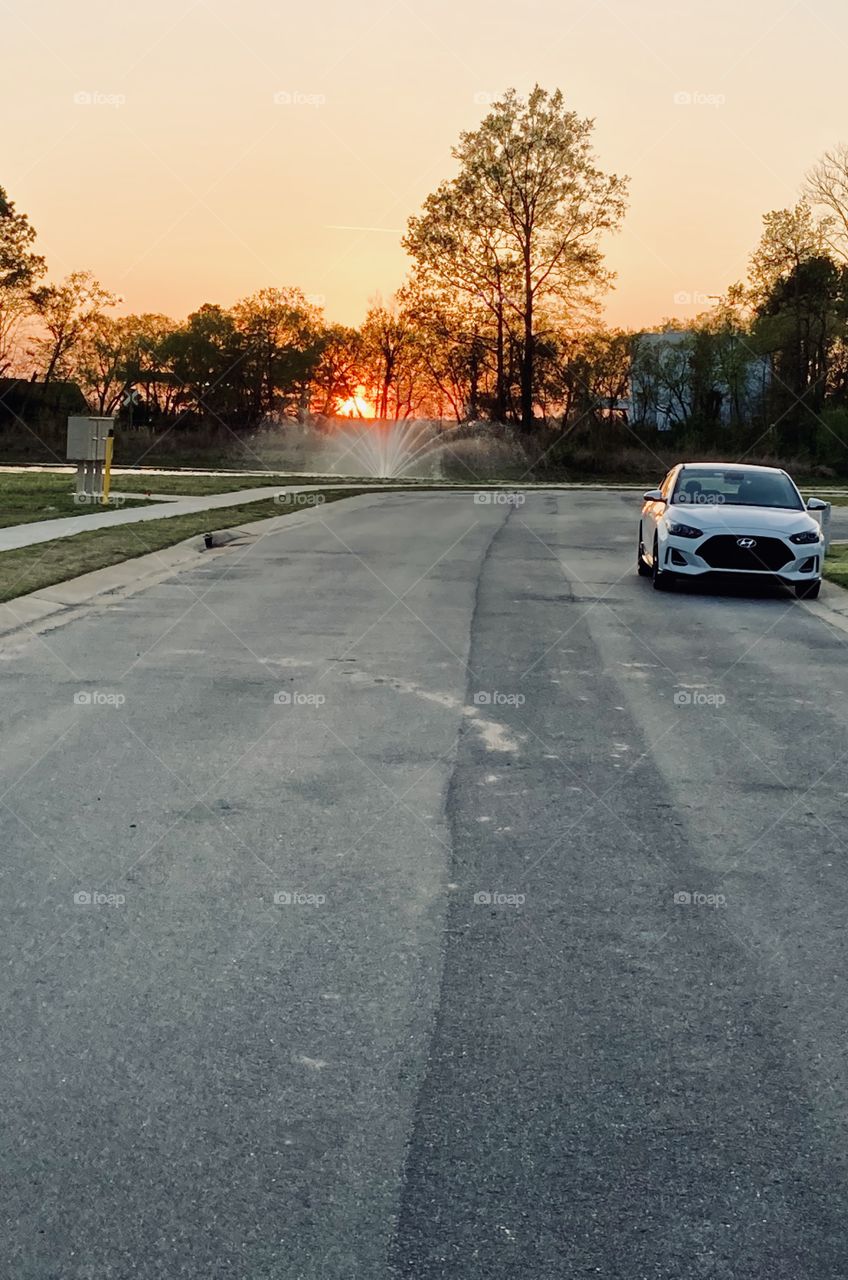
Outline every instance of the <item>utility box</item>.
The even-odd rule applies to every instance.
[[[72,416],[68,418],[67,435],[67,461],[84,462],[104,462],[106,458],[106,442],[114,428],[114,417]]]
[[[67,427],[67,460],[77,463],[76,500],[80,502],[104,502],[104,464],[107,472],[107,494],[113,444],[114,418],[101,416],[69,416]]]

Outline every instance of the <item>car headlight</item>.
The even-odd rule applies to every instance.
[[[702,536],[702,530],[681,522],[673,521],[668,521],[667,526],[668,532],[675,536],[694,539]]]
[[[791,535],[789,539],[793,544],[800,545],[804,545],[818,543],[821,539],[821,532],[818,530],[811,530]]]

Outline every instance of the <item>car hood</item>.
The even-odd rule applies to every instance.
[[[726,504],[671,504],[666,512],[668,519],[690,524],[710,533],[792,534],[819,528],[819,523],[804,511]]]

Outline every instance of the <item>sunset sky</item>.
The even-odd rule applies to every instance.
[[[407,218],[452,167],[450,147],[507,87],[563,89],[570,107],[597,120],[596,143],[602,168],[632,175],[631,208],[622,232],[609,243],[609,261],[620,277],[606,310],[610,324],[650,325],[669,315],[692,316],[744,272],[765,211],[794,202],[804,172],[825,148],[848,137],[848,7],[843,0],[644,0],[397,0],[279,5],[265,0],[147,0],[142,6],[87,0],[4,4],[3,162],[0,182],[35,225],[54,278],[87,267],[124,299],[123,311],[162,311],[178,318],[208,300],[227,305],[262,286],[294,284],[325,305],[328,318],[358,324],[373,294],[391,295],[407,269],[399,238]]]

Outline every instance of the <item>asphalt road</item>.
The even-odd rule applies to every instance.
[[[42,635],[2,641],[0,660],[3,1025],[0,1088],[5,1113],[0,1175],[2,1273],[18,1280],[520,1280],[744,1278],[819,1280],[848,1276],[846,985],[847,635],[782,593],[655,592],[632,572],[638,502],[633,495],[532,493],[522,507],[463,494],[375,495],[335,504],[289,531],[209,556],[199,568]]]

